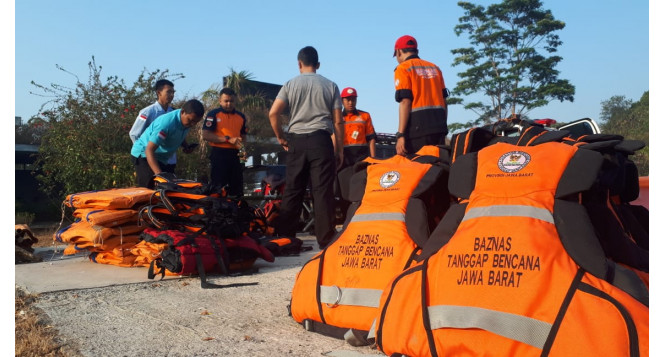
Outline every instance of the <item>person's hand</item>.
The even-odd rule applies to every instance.
[[[237,147],[238,149],[242,144],[242,138],[240,137],[232,137],[227,141],[231,144]]]
[[[408,153],[405,148],[405,138],[403,137],[401,137],[397,139],[395,147],[396,151],[397,154],[403,156],[407,155]]]
[[[288,141],[282,138],[279,138],[277,139],[279,143],[283,148],[286,151],[288,151]]]
[[[337,162],[336,163],[336,170],[338,171],[342,168],[344,161],[343,155],[343,151],[341,151],[337,153],[336,158]]]

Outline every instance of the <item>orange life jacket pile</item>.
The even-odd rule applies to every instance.
[[[309,330],[344,339],[355,345],[373,343],[387,355],[425,356],[490,355],[505,356],[538,355],[567,356],[576,355],[645,356],[649,355],[648,214],[642,207],[629,205],[638,195],[638,172],[629,157],[644,144],[617,136],[598,134],[575,138],[567,131],[550,131],[533,124],[515,137],[499,137],[489,130],[475,128],[452,137],[445,189],[438,190],[443,196],[450,195],[454,200],[429,235],[427,213],[432,212],[423,200],[413,200],[426,175],[406,160],[394,159],[383,162],[368,162],[352,176],[350,190],[357,193],[342,232],[331,245],[308,261],[296,277],[290,308],[293,318]],[[418,212],[419,220],[409,220],[413,212]],[[427,234],[416,240],[418,229]],[[411,193],[397,197],[399,191]]]
[[[178,179],[169,175],[158,175],[155,179],[155,192],[150,203],[141,208],[138,215],[141,224],[150,227],[141,236],[144,242],[153,244],[167,243],[167,248],[162,250],[158,258],[153,261],[147,277],[154,278],[157,274],[182,275],[198,274],[201,278],[202,287],[207,288],[213,285],[206,282],[205,273],[216,270],[223,274],[250,270],[258,257],[269,262],[274,262],[274,255],[253,236],[255,217],[252,209],[245,201],[232,199],[225,196],[225,191],[194,181]]]
[[[84,192],[68,195],[63,203],[67,207],[73,209],[72,215],[74,219],[73,223],[57,231],[54,235],[54,241],[68,243],[64,251],[65,256],[80,253],[89,253],[89,258],[94,262],[128,267],[135,266],[149,266],[150,262],[158,256],[159,250],[164,248],[159,246],[150,246],[140,242],[139,236],[145,227],[138,223],[138,209],[148,203],[154,191],[146,188],[132,187],[126,188]]]

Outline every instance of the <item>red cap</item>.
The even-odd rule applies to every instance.
[[[417,49],[417,42],[415,38],[409,35],[405,35],[396,40],[393,57],[396,56],[396,50],[400,49],[404,49],[408,48]]]
[[[352,97],[357,97],[357,92],[354,88],[350,87],[347,87],[343,89],[341,93],[341,98]]]

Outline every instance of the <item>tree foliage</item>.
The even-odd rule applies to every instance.
[[[77,76],[58,66],[60,70],[73,76],[77,82],[72,88],[57,84],[43,85],[32,82],[35,87],[41,91],[40,95],[50,98],[40,109],[41,113],[31,118],[28,123],[33,127],[44,127],[45,129],[36,163],[38,168],[36,172],[42,191],[53,196],[63,198],[66,194],[119,187],[134,186],[134,168],[130,158],[131,141],[128,133],[140,109],[154,102],[156,98],[153,86],[156,80],[162,78],[176,79],[184,77],[180,74],[170,75],[167,70],[143,71],[132,85],[126,85],[124,81],[116,76],[102,77],[102,67],[97,65],[93,57],[88,64],[89,74],[87,81],[83,82]]]
[[[638,167],[639,174],[643,176],[649,175],[649,91],[646,90],[638,102],[634,102],[622,95],[614,96],[607,100],[601,103],[600,122],[602,133],[620,135],[627,139],[638,140],[643,141],[646,145],[644,148],[636,152],[632,159]]]
[[[511,115],[518,114],[524,116],[532,109],[544,106],[551,100],[572,101],[576,88],[567,80],[558,79],[559,72],[555,68],[563,57],[548,54],[555,53],[562,42],[555,32],[564,28],[564,22],[555,19],[550,10],[544,10],[540,0],[504,0],[500,3],[485,7],[462,1],[457,4],[464,10],[464,16],[459,18],[459,23],[455,28],[456,36],[467,34],[472,46],[450,51],[456,56],[452,66],[466,65],[467,69],[459,74],[460,80],[452,93],[456,96],[450,98],[450,104],[463,104],[465,109],[474,111],[480,117],[473,124],[489,123],[492,118],[498,119]],[[488,102],[476,101],[464,104],[463,100],[456,95],[470,96],[476,93],[488,97]]]

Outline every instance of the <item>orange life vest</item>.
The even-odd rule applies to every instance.
[[[113,227],[93,226],[84,221],[78,221],[57,231],[54,235],[54,240],[59,242],[70,243],[70,245],[64,252],[65,255],[74,254],[81,250],[96,251],[102,251],[111,250],[124,243],[135,243],[139,242],[138,235],[145,227],[129,224]]]
[[[309,330],[340,338],[346,337],[349,342],[351,337],[357,333],[366,335],[377,315],[380,295],[388,282],[412,263],[429,235],[430,229],[427,223],[427,209],[421,198],[433,186],[440,183],[440,177],[448,175],[442,166],[415,162],[398,155],[386,160],[368,160],[376,163],[364,162],[364,169],[358,171],[352,176],[349,200],[353,202],[343,229],[331,244],[308,261],[298,274],[293,288],[290,309],[293,318]]]
[[[75,210],[72,214],[74,218],[80,219],[81,221],[85,221],[92,226],[100,226],[111,227],[120,225],[129,222],[138,222],[138,211],[130,209],[121,209],[117,210],[105,209],[81,208]]]
[[[131,208],[135,206],[147,203],[154,191],[146,188],[138,187],[132,187],[128,188],[123,188],[84,192],[67,195],[63,204],[74,209],[83,208],[124,209]]]
[[[386,355],[401,354],[410,356],[477,355],[517,356],[648,356],[648,290],[634,272],[606,258],[583,205],[578,202],[579,193],[592,186],[603,161],[599,153],[555,142],[526,147],[500,143],[488,146],[476,153],[457,156],[450,173],[450,192],[462,202],[451,207],[424,247],[418,264],[406,270],[393,280],[381,297],[380,314],[376,322],[376,344]]]

